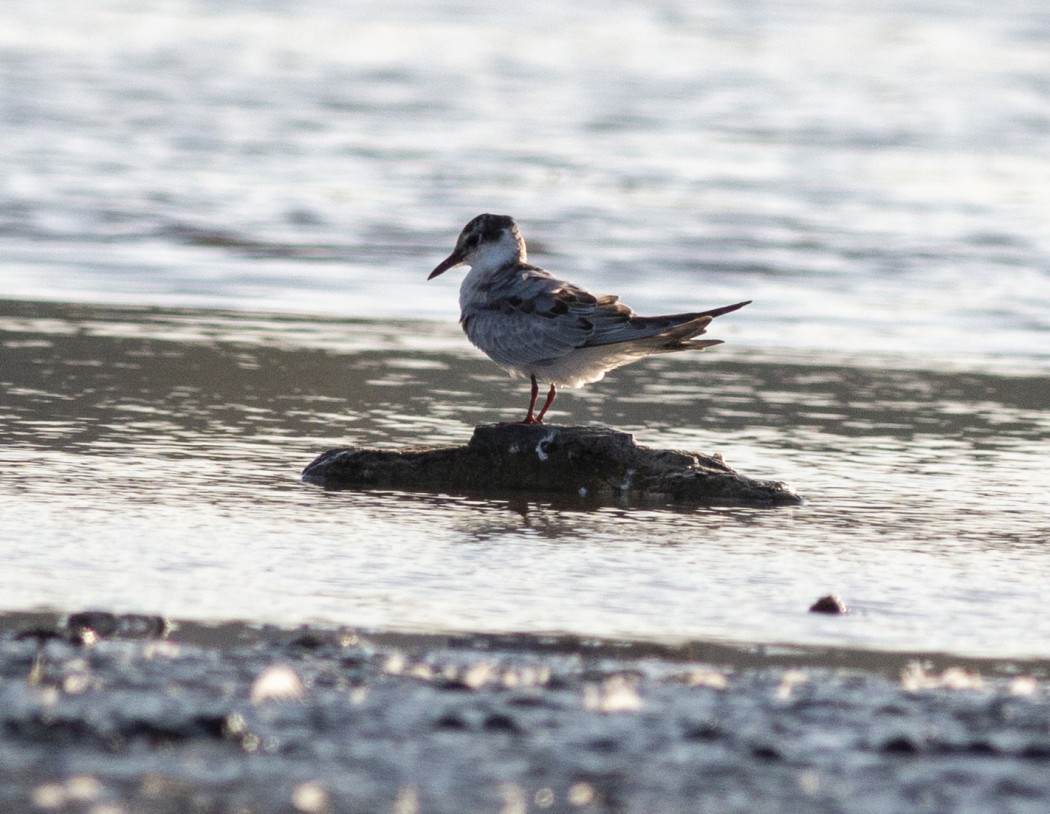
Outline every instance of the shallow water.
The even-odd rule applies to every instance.
[[[864,359],[797,353],[768,357],[730,344],[703,355],[655,360],[618,371],[604,382],[557,401],[552,419],[560,423],[606,423],[634,432],[642,444],[721,452],[743,474],[790,481],[809,502],[796,508],[585,506],[514,497],[324,491],[298,482],[298,473],[316,454],[333,445],[462,444],[475,424],[518,417],[525,393],[468,346],[454,325],[8,302],[0,304],[5,399],[0,434],[0,543],[3,547],[2,610],[104,608],[192,619],[238,618],[289,625],[312,622],[403,630],[562,632],[584,636],[673,642],[707,640],[830,644],[890,650],[1023,657],[1047,654],[1050,625],[1042,611],[1050,572],[1044,555],[1050,512],[1046,505],[1050,388],[1042,371],[915,367],[911,358]],[[853,613],[831,618],[806,613],[817,596],[834,591],[844,596]]]
[[[1050,625],[1045,619],[1050,342],[1050,29],[1041,2],[876,4],[576,3],[501,4],[209,2],[104,0],[53,14],[31,0],[9,0],[0,13],[0,116],[6,172],[0,187],[0,518],[2,609],[105,607],[193,618],[345,623],[400,629],[557,631],[635,639],[818,642],[887,649],[1024,656],[1046,654]],[[719,452],[746,475],[790,481],[810,502],[796,509],[593,507],[465,496],[322,492],[298,483],[297,474],[319,451],[342,444],[464,443],[475,424],[518,418],[524,394],[469,348],[456,327],[455,275],[424,281],[468,217],[489,209],[518,217],[535,261],[596,291],[614,291],[643,313],[755,299],[716,325],[726,344],[700,357],[650,360],[556,404],[555,421],[606,424],[635,432],[640,443]],[[854,612],[832,620],[805,613],[814,598],[837,590]]]

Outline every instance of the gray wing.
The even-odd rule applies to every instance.
[[[539,268],[519,266],[492,284],[484,301],[473,305],[463,313],[461,320],[469,339],[499,364],[512,367],[547,362],[557,359],[578,348],[632,341],[658,336],[686,322],[695,321],[695,315],[680,315],[646,318],[638,316],[614,296],[596,296],[574,285],[557,280]],[[708,318],[690,332],[693,336],[702,332]]]
[[[463,327],[471,341],[499,364],[511,367],[539,363],[559,358],[587,343],[595,331],[594,316],[599,300],[582,289],[551,279],[520,281],[510,291],[492,292],[485,302],[464,312],[461,319]]]

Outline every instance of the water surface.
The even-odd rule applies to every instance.
[[[467,220],[483,210],[511,214],[520,221],[534,260],[597,291],[618,293],[642,312],[755,300],[748,312],[725,322],[721,336],[761,347],[829,348],[854,352],[964,352],[1046,358],[1050,303],[1050,28],[1042,1],[893,3],[581,2],[498,3],[252,2],[99,0],[54,14],[34,0],[7,0],[0,15],[0,78],[5,176],[0,188],[0,289],[7,297],[317,313],[356,317],[456,319],[452,276],[427,285],[425,278]]]
[[[0,389],[0,610],[107,608],[191,618],[351,624],[395,629],[554,632],[665,641],[785,642],[1010,656],[1046,655],[1050,328],[1050,27],[1041,1],[880,3],[530,3],[226,2],[102,0],[54,12],[36,0],[6,0],[0,13]],[[793,509],[562,506],[531,499],[378,492],[329,494],[299,483],[298,472],[321,450],[343,444],[465,443],[475,424],[519,417],[525,397],[459,334],[454,273],[425,282],[465,221],[484,210],[518,218],[535,261],[597,292],[616,292],[643,314],[755,300],[711,332],[728,343],[698,357],[650,360],[556,403],[553,420],[629,429],[644,444],[719,452],[745,475],[790,481],[809,502]],[[833,620],[805,613],[814,598],[837,590],[854,610]]]
[[[701,355],[655,360],[621,370],[597,386],[558,401],[551,419],[560,423],[602,422],[631,431],[644,444],[719,452],[744,474],[790,481],[809,502],[794,508],[567,506],[530,498],[325,491],[299,483],[298,473],[316,454],[333,445],[463,444],[476,423],[517,418],[527,393],[469,347],[454,325],[6,302],[0,311],[4,358],[0,490],[5,560],[3,610],[101,607],[194,619],[238,618],[285,624],[316,622],[406,630],[545,632],[672,642],[696,640],[805,643],[1016,657],[1046,655],[1050,632],[1043,610],[1047,580],[1046,438],[1050,432],[1050,389],[1042,371],[957,370],[948,365],[916,369],[911,358],[882,357],[877,364],[834,355],[779,354],[774,358],[729,345]],[[805,612],[814,599],[838,591],[854,610],[847,617],[825,618]]]

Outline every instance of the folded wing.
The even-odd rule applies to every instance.
[[[705,347],[718,341],[688,342],[703,332],[714,317],[743,307],[747,302],[701,312],[647,317],[640,317],[614,296],[596,296],[578,287],[557,280],[538,269],[528,269],[533,273],[517,274],[508,278],[502,286],[492,286],[485,302],[463,313],[461,322],[470,340],[499,364],[510,367],[547,363],[578,349],[637,342],[647,348],[647,353]]]

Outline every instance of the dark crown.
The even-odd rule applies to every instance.
[[[463,228],[463,235],[476,234],[483,240],[495,240],[504,229],[516,229],[515,221],[510,216],[489,214],[487,213],[476,216]]]

